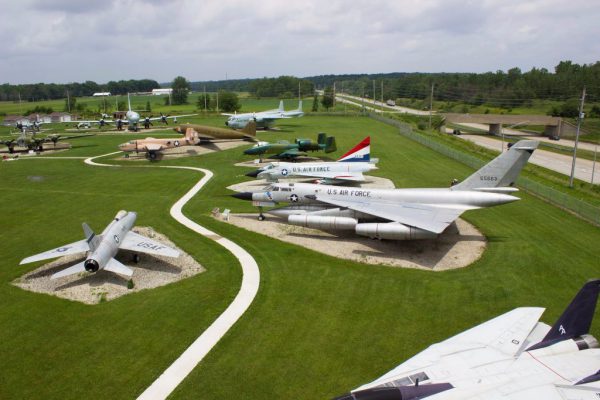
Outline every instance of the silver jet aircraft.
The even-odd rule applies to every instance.
[[[134,272],[114,258],[119,249],[170,257],[178,257],[180,252],[176,250],[131,231],[137,216],[135,212],[122,211],[118,212],[114,219],[100,235],[96,235],[87,224],[83,223],[85,239],[50,250],[24,259],[19,264],[24,264],[78,253],[87,252],[86,259],[79,263],[52,275],[50,279],[54,279],[84,272],[96,272],[102,269],[130,277]],[[137,253],[133,259],[139,260]]]
[[[449,188],[423,189],[370,189],[302,183],[278,183],[270,185],[265,191],[237,193],[233,197],[253,201],[260,211],[259,220],[263,220],[262,207],[271,207],[281,203],[291,203],[291,205],[270,210],[269,214],[286,218],[289,224],[318,229],[333,230],[353,230],[356,234],[373,238],[397,240],[432,239],[442,232],[465,211],[504,204],[519,200],[519,198],[508,194],[519,190],[512,186],[531,155],[538,145],[538,141],[522,140],[503,153],[462,182]]]
[[[277,119],[286,119],[296,117],[300,117],[304,115],[302,108],[302,101],[299,101],[299,106],[298,110],[284,111],[283,100],[281,100],[278,109],[269,110],[261,112],[236,114],[224,113],[222,115],[230,116],[224,125],[234,129],[242,129],[251,121],[255,121],[258,127],[256,128],[269,129]]]
[[[365,180],[363,173],[377,169],[374,162],[371,162],[370,155],[370,137],[366,137],[360,143],[345,154],[341,158],[334,162],[311,162],[305,163],[273,162],[259,169],[249,173],[245,176],[255,177],[272,182],[276,182],[280,179],[293,178],[318,178],[318,183],[333,184],[350,181],[357,182],[361,182]]]
[[[374,381],[358,388],[335,400],[488,400],[591,400],[600,398],[600,351],[598,341],[589,334],[600,289],[600,279],[585,284],[552,328],[539,320],[545,309],[536,307],[523,307],[515,309],[439,343],[431,346]]]

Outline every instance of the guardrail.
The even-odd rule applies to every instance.
[[[590,222],[600,226],[600,208],[540,183],[526,177],[520,176],[517,181],[517,185],[524,190],[550,203],[565,209]],[[400,134],[425,146],[435,151],[476,169],[482,167],[487,162],[461,151],[448,147],[413,130],[411,125],[403,122],[388,118],[376,114],[368,113],[369,117],[384,123],[398,128]]]

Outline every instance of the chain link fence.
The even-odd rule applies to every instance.
[[[548,202],[563,208],[596,225],[600,225],[600,208],[575,198],[570,195],[557,190],[528,178],[520,176],[517,181],[517,185],[524,190]],[[400,134],[425,146],[437,152],[469,166],[474,169],[478,169],[487,163],[478,158],[458,150],[452,149],[413,130],[411,125],[403,122],[371,113],[369,116],[376,120],[395,127],[399,130]]]

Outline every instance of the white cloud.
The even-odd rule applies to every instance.
[[[273,76],[288,74],[306,76],[315,74],[408,71],[493,71],[517,66],[525,70],[535,66],[552,69],[560,60],[569,59],[579,63],[596,62],[599,54],[600,8],[585,0],[484,0],[480,1],[438,0],[359,0],[351,2],[336,0],[325,2],[307,0],[300,2],[227,0],[200,2],[189,0],[132,0],[116,1],[22,0],[18,2],[2,0],[3,23],[0,27],[0,40],[4,45],[0,66],[0,79],[13,83],[28,82],[62,82],[92,80],[103,83],[109,80],[147,78],[168,81],[178,74],[194,80],[234,78]]]

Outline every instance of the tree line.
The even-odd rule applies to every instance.
[[[0,101],[25,101],[32,102],[46,100],[61,99],[67,97],[67,91],[70,96],[81,97],[90,96],[97,92],[108,92],[121,95],[130,92],[147,92],[160,87],[158,81],[147,79],[140,80],[130,80],[110,81],[104,84],[99,84],[93,81],[86,81],[82,83],[77,82],[64,84],[44,83],[13,85],[7,83],[0,85]]]

